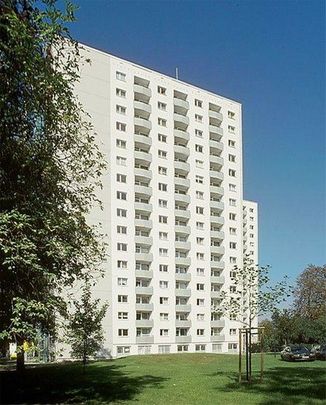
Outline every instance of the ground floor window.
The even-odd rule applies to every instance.
[[[237,351],[237,347],[238,347],[237,343],[228,343],[228,351],[231,352],[235,352]]]
[[[117,349],[117,354],[129,354],[130,352],[130,346],[118,346]]]
[[[138,354],[150,354],[151,352],[151,346],[145,345],[147,346],[138,346]]]
[[[205,352],[205,349],[206,345],[204,344],[196,344],[195,349],[197,351]]]
[[[212,347],[212,351],[214,352],[218,352],[218,353],[222,352],[222,345],[220,344],[213,344]]]
[[[177,347],[177,351],[180,352],[188,352],[188,345],[178,345]]]
[[[159,345],[158,348],[158,352],[162,354],[166,353],[170,353],[170,345]]]

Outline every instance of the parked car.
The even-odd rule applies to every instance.
[[[281,358],[286,361],[314,361],[316,357],[315,354],[310,352],[306,347],[302,346],[286,346],[281,352]]]
[[[315,348],[315,355],[316,359],[321,360],[326,360],[326,345],[321,345]]]

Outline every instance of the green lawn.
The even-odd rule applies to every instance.
[[[237,383],[238,357],[233,355],[193,354],[136,356],[110,361],[95,362],[88,365],[84,376],[81,364],[48,365],[27,369],[24,378],[18,379],[14,372],[0,372],[1,384],[1,392],[0,403],[8,404],[17,403],[38,403],[47,404],[70,403],[105,404],[127,404],[136,403],[140,405],[168,404],[179,405],[233,405],[258,404],[273,405],[301,404],[305,405],[325,403],[325,362],[318,361],[306,363],[290,363],[281,361],[279,356],[267,355],[265,359],[265,383],[258,384],[258,372],[254,376],[256,380],[251,385]],[[258,371],[260,357],[254,355],[253,368]]]

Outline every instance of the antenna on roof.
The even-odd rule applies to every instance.
[[[178,67],[177,66],[175,70],[175,74],[177,81],[179,78],[179,74]]]

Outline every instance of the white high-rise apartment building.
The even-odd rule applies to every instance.
[[[229,290],[232,286],[230,272],[235,264],[241,265],[244,252],[251,252],[257,262],[258,243],[257,204],[243,200],[242,139],[241,104],[234,101],[100,51],[84,46],[83,52],[92,61],[81,68],[81,79],[76,91],[85,109],[89,113],[103,151],[109,164],[100,196],[105,210],[94,210],[90,222],[101,222],[108,241],[108,261],[104,264],[105,276],[99,283],[95,293],[110,304],[103,326],[105,331],[105,351],[113,357],[129,354],[189,352],[237,352],[239,323],[211,314],[211,305],[218,305],[222,289]]]

